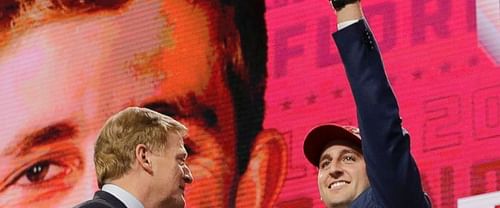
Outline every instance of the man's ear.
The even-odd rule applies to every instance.
[[[140,168],[144,169],[147,172],[151,174],[153,173],[152,163],[150,151],[149,152],[147,146],[143,144],[140,144],[136,146],[135,152],[136,160],[137,164],[139,164]]]
[[[253,145],[251,153],[251,157],[246,171],[240,179],[238,186],[236,202],[236,207],[250,207],[254,208],[259,207],[272,207],[276,200],[280,192],[286,176],[287,170],[287,148],[283,136],[275,130],[263,130],[257,137]]]

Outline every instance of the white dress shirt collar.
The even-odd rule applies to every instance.
[[[127,208],[144,208],[143,204],[134,196],[130,193],[122,188],[116,185],[112,184],[106,184],[102,187],[102,191],[108,192],[109,193],[117,198],[122,202],[124,203]]]

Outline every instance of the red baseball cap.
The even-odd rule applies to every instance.
[[[311,129],[307,134],[304,141],[303,150],[306,157],[308,161],[312,164],[317,167],[319,166],[319,161],[322,153],[329,145],[332,141],[339,140],[347,140],[352,142],[356,145],[361,149],[361,138],[358,127],[347,126],[343,126],[331,123],[327,123],[325,124],[321,124]]]

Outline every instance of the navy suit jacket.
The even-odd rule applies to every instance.
[[[410,141],[409,134],[402,127],[398,105],[387,78],[381,56],[376,42],[368,25],[363,19],[356,23],[336,32],[333,36],[345,67],[347,75],[355,100],[360,131],[362,139],[362,148],[369,180],[371,186],[352,202],[351,207],[370,208],[382,207],[387,208],[422,208],[431,207],[430,202],[423,192],[418,168],[410,152]]]
[[[75,208],[127,208],[120,200],[109,193],[104,191],[97,191],[95,194],[93,199],[76,206]]]

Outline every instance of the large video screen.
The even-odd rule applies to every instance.
[[[331,35],[337,29],[335,13],[328,1],[281,0],[0,0],[0,207],[71,207],[91,198],[98,189],[93,161],[93,147],[100,129],[110,116],[129,106],[146,107],[175,118],[189,127],[189,135],[185,141],[189,155],[188,163],[195,181],[186,188],[187,207],[264,207],[293,208],[324,207],[317,189],[317,169],[305,160],[302,148],[305,134],[318,123],[333,122],[345,125],[357,125],[355,105],[342,63]],[[366,18],[379,44],[388,76],[398,101],[404,126],[411,134],[411,150],[420,170],[424,189],[430,196],[434,208],[494,208],[500,206],[500,5],[498,0],[421,1],[363,0],[362,4]]]

